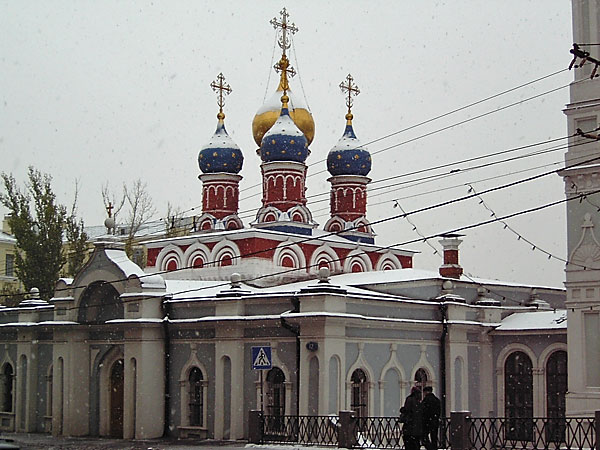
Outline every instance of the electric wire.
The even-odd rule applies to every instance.
[[[476,105],[527,86],[534,83],[538,82],[568,70],[569,69],[562,69],[531,81],[493,95],[472,103],[463,106],[427,120],[413,125],[404,129],[391,133],[385,136],[368,142],[366,145],[377,142],[381,140],[415,128],[461,111]],[[515,106],[531,99],[528,98],[486,113],[449,126],[422,136],[425,137],[467,122],[505,109],[509,107]],[[387,150],[421,138],[417,137],[405,142],[399,143],[381,150],[376,153]],[[261,182],[253,185],[246,187],[239,192],[241,193],[262,186]],[[558,90],[563,89],[566,85],[543,93],[533,98],[548,94]],[[240,202],[261,194],[257,193],[244,197],[240,198]],[[193,211],[202,206],[198,205],[182,212],[184,213]],[[324,170],[313,174],[309,174],[307,178],[324,172]],[[317,163],[310,163],[309,167]]]
[[[546,172],[498,186],[493,187],[482,191],[478,194],[471,194],[419,208],[404,214],[399,214],[377,220],[370,223],[370,225],[374,225],[420,213],[449,205],[476,197],[478,195],[483,195],[532,181],[558,172],[565,169],[559,169]],[[321,236],[317,237],[309,237],[278,247],[283,248],[289,246],[312,241],[317,242],[327,237],[339,235],[357,228],[361,225],[356,225],[348,229],[332,232],[327,232]],[[277,249],[278,246],[259,250],[242,255],[234,255],[231,259],[238,259],[252,256]],[[158,271],[139,276],[138,278],[142,278],[177,271],[191,269],[188,267],[184,267],[173,270]],[[600,160],[600,156],[585,160],[580,163],[572,164],[564,168],[566,169],[586,164]],[[379,251],[391,248],[390,246],[386,247],[375,246],[374,251]],[[210,261],[205,264],[217,264],[221,261]],[[441,234],[457,232],[459,231],[450,231]],[[126,281],[127,279],[113,281]],[[584,195],[591,195],[590,192]],[[421,240],[417,240],[412,242],[418,242]],[[0,293],[0,297],[4,296]],[[573,200],[571,198],[566,200]],[[433,236],[439,236],[439,234]]]
[[[397,247],[423,241],[423,239],[431,239],[450,234],[454,234],[494,223],[499,221],[506,220],[523,215],[528,214],[561,204],[580,199],[584,195],[582,194],[569,198],[565,198],[508,214],[472,224],[462,226],[439,233],[430,234],[424,238],[420,238],[396,243],[381,248],[381,250],[390,250]],[[297,268],[293,268],[273,273],[256,276],[242,281],[247,284],[271,277],[283,275],[298,271],[305,270],[318,266],[320,262],[309,264]],[[212,289],[220,287],[230,286],[231,282],[224,282],[213,285],[197,287],[173,292],[166,293],[160,297],[171,299],[175,296]],[[141,292],[141,295],[133,299],[119,299],[113,303],[137,302],[145,299],[156,298],[156,295],[150,296]],[[198,299],[203,297],[181,297],[175,300],[177,301]],[[127,279],[121,279],[119,280],[105,281],[104,284],[111,284],[119,282],[127,281]],[[82,308],[82,305],[62,308],[66,310],[74,310]],[[589,195],[600,193],[599,189],[586,194]],[[330,262],[341,261],[343,258],[336,258],[329,261]],[[87,286],[77,286],[77,288],[86,288]],[[156,272],[147,276],[158,275]],[[422,299],[429,301],[432,299]]]

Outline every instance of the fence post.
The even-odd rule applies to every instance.
[[[356,415],[355,411],[339,411],[338,436],[338,448],[353,448],[356,442]]]
[[[594,423],[596,440],[596,450],[600,450],[600,411],[596,410],[598,411],[595,411],[595,419]]]
[[[249,443],[256,444],[262,444],[263,440],[264,428],[263,419],[263,415],[262,411],[258,410],[249,410]]]
[[[470,411],[461,411],[459,412],[451,412],[450,425],[450,445],[453,450],[470,450],[469,433],[469,423]]]

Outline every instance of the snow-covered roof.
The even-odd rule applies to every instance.
[[[9,234],[2,231],[0,231],[0,242],[12,244],[16,244],[16,238],[13,236]]]
[[[441,276],[437,271],[408,268],[403,269],[341,274],[332,277],[332,282],[349,285],[360,286],[379,284],[418,281],[425,280],[444,280],[448,279],[454,281],[454,279]],[[547,289],[564,291],[564,288],[534,285],[508,281],[496,280],[473,277],[469,277],[463,274],[458,281],[470,284],[475,284],[499,286],[529,288],[534,287],[541,289]]]
[[[219,280],[206,281],[200,280],[172,280],[166,279],[166,294],[172,296],[173,300],[181,300],[188,299],[191,297],[213,297],[220,292],[228,288],[229,284],[227,281]],[[244,290],[249,289],[250,288],[244,285]]]
[[[148,275],[137,265],[131,261],[123,250],[113,249],[105,249],[104,252],[109,260],[110,260],[121,269],[127,278],[133,275],[139,278],[143,288],[164,288],[165,284],[163,278],[159,275]]]
[[[531,312],[515,313],[503,319],[501,323],[493,332],[507,332],[533,330],[567,330],[567,310],[554,310],[552,311],[537,311]]]

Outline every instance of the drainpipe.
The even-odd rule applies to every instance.
[[[282,327],[293,333],[295,335],[296,345],[296,416],[299,417],[300,386],[300,330],[299,326],[290,324],[286,321],[284,317],[280,317],[280,320]],[[299,303],[299,299],[295,296],[291,297],[291,302],[294,309],[290,312],[297,313],[300,311]]]
[[[170,421],[170,377],[170,346],[169,323],[171,306],[168,302],[169,298],[167,296],[163,302],[163,310],[164,316],[163,323],[165,351],[165,359],[164,363],[165,365],[164,388],[165,395],[164,412],[164,422],[163,437],[169,437]]]
[[[446,340],[448,332],[447,315],[447,305],[444,303],[440,303],[439,308],[441,314],[442,332],[440,339],[440,375],[441,379],[440,390],[440,396],[443,414],[446,415]]]

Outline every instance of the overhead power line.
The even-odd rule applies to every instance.
[[[477,194],[471,194],[419,208],[415,210],[381,219],[371,222],[370,225],[374,225],[436,209],[473,198],[479,195],[483,195],[532,181],[558,172],[565,169],[600,161],[600,157],[594,157],[581,162],[569,165],[562,169],[554,170],[502,185],[493,187],[485,190]],[[327,237],[340,235],[358,228],[361,225],[356,225],[344,230],[332,232],[328,232],[321,236],[317,237],[309,237],[281,246],[280,248],[312,241],[317,242]],[[230,259],[236,259],[245,258],[274,250],[279,247],[272,247],[270,248],[254,251],[238,256],[234,256]],[[138,278],[143,278],[156,275],[190,269],[189,267],[172,270],[157,271],[152,273],[142,275]],[[379,251],[389,249],[402,244],[396,244],[392,246],[382,247],[378,246],[373,251]],[[460,232],[463,228],[433,235],[435,237],[443,234]],[[219,263],[219,261],[211,261],[206,264],[212,264]],[[555,202],[544,207],[552,206],[561,202]],[[410,243],[420,241],[420,239],[412,241],[406,241]],[[531,212],[536,210],[535,208],[530,210],[525,210]],[[127,279],[113,281],[126,281]],[[585,195],[590,195],[593,193],[589,193]],[[509,215],[508,218],[514,217]],[[581,194],[582,198],[584,194]]]
[[[459,233],[500,221],[504,221],[516,217],[538,211],[564,203],[576,200],[580,201],[584,194],[548,203],[508,214],[500,217],[496,217],[483,221],[428,235],[421,238],[398,242],[382,248],[380,250],[389,250],[401,246],[432,239],[446,235]],[[296,268],[288,269],[274,273],[266,274],[243,280],[246,284],[258,281],[263,279],[287,274],[316,267],[319,263],[309,264]],[[165,297],[170,297],[222,287],[230,286],[230,282],[224,282],[213,285],[187,289],[169,293],[165,293]],[[127,300],[120,299],[113,303],[125,303],[128,301],[138,301],[156,297],[143,294],[135,299]],[[202,297],[195,296],[191,297],[178,298],[177,301],[187,300],[191,300]],[[104,284],[111,284],[124,281],[128,279],[117,279],[119,280],[108,281]],[[75,306],[64,309],[75,310],[81,308],[81,306]],[[597,194],[600,190],[589,192],[587,195]],[[343,258],[334,258],[330,262],[339,261]],[[152,276],[158,274],[157,272],[145,276]],[[77,287],[84,288],[88,285]],[[421,299],[427,301],[432,299]]]

